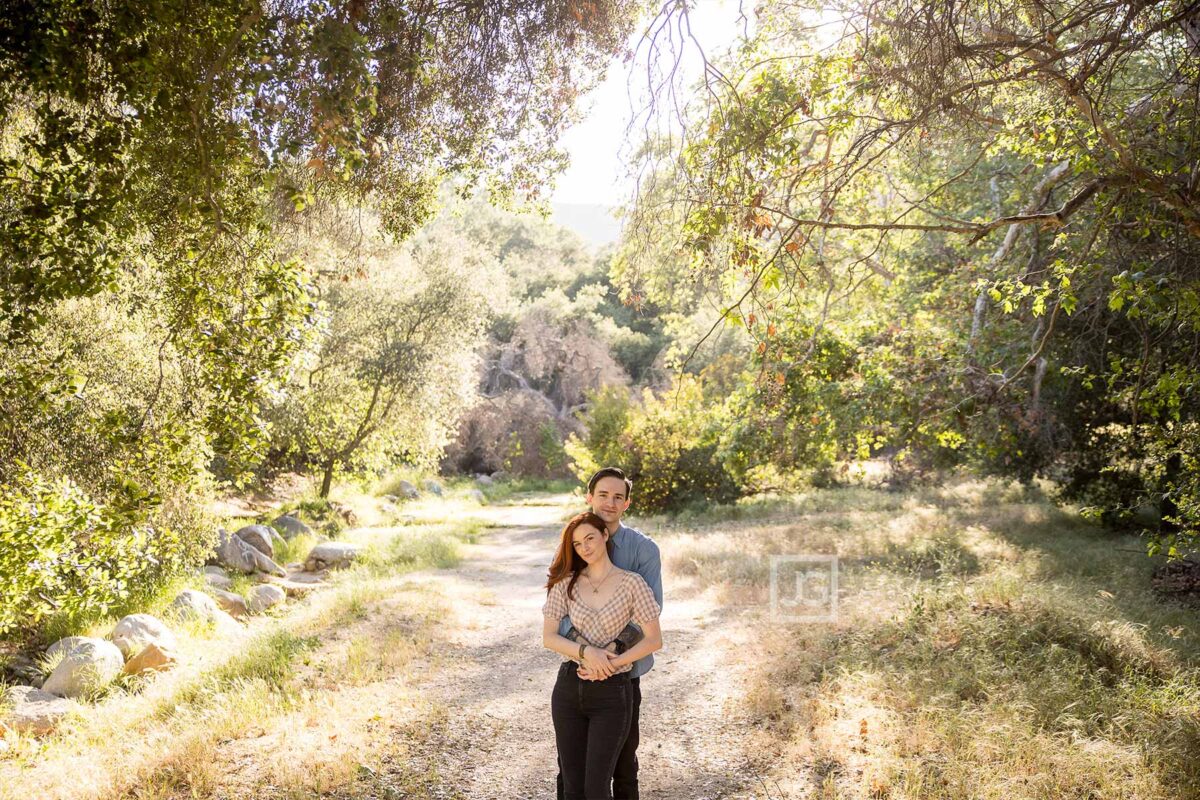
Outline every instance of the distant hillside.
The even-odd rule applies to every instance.
[[[556,203],[552,203],[552,218],[554,222],[575,232],[590,244],[598,246],[616,242],[620,234],[620,224],[612,215],[610,207],[599,204]]]

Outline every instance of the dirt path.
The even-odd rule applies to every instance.
[[[433,671],[423,688],[452,710],[444,731],[432,739],[425,757],[444,779],[448,797],[487,798],[550,798],[554,797],[555,757],[549,701],[559,657],[540,645],[540,608],[544,598],[542,582],[555,545],[562,505],[493,508],[487,512],[496,527],[479,543],[468,547],[465,560],[455,569],[421,573],[410,578],[446,598],[457,614],[443,631],[449,648],[441,669]],[[656,667],[642,679],[641,741],[640,752],[642,798],[692,800],[756,796],[757,779],[770,755],[751,745],[755,738],[733,701],[742,688],[736,672],[728,667],[745,632],[735,619],[701,597],[682,597],[667,579],[663,621],[666,648],[656,656]]]

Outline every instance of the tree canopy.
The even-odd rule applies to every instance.
[[[882,2],[826,4],[778,2],[761,7],[754,32],[726,58],[708,61],[702,83],[681,102],[659,110],[677,116],[674,136],[649,140],[643,150],[643,181],[620,267],[629,298],[690,302],[700,295],[720,298],[726,323],[743,326],[754,339],[756,372],[743,392],[746,423],[737,429],[782,463],[825,450],[827,457],[889,454],[900,464],[969,462],[1008,474],[1053,476],[1097,514],[1116,521],[1145,506],[1167,517],[1167,538],[1200,525],[1197,418],[1200,236],[1200,111],[1197,6],[1186,4]],[[687,8],[672,5],[651,28],[649,43],[687,31]]]

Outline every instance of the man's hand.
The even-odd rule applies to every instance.
[[[585,664],[580,665],[577,669],[577,676],[584,680],[601,680],[607,677],[599,672],[591,669]],[[615,657],[616,653],[616,643],[615,641],[608,644],[603,650]]]

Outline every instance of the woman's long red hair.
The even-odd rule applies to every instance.
[[[605,522],[593,512],[587,511],[576,515],[567,522],[563,529],[558,547],[548,573],[547,592],[558,583],[569,578],[567,589],[567,597],[574,597],[573,590],[582,569],[586,568],[587,563],[574,549],[573,534],[580,525],[585,524],[592,526],[606,536],[606,548],[611,558],[612,540],[608,534]]]

